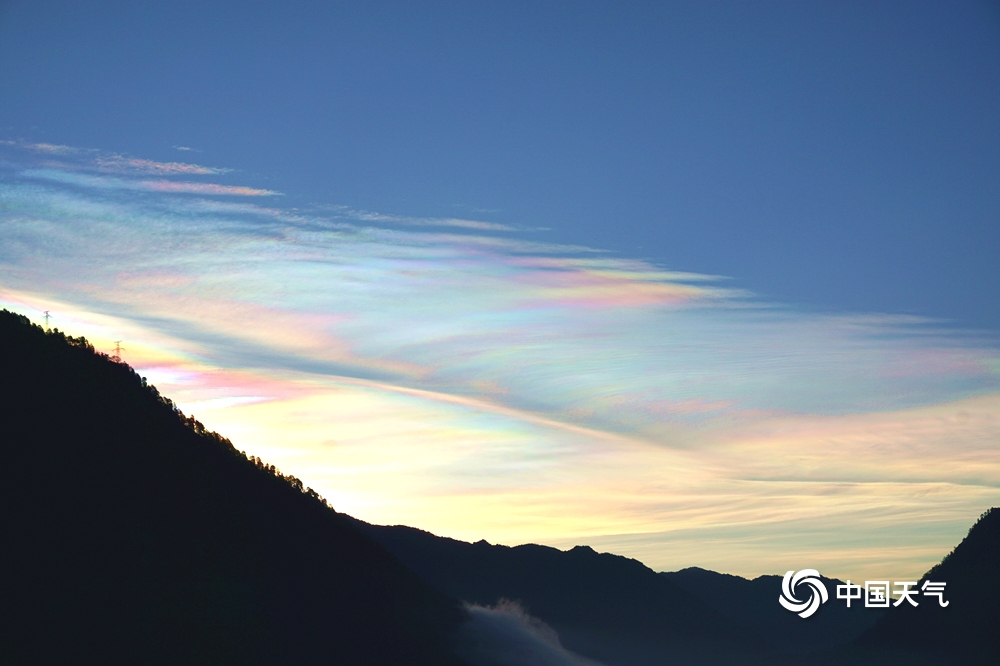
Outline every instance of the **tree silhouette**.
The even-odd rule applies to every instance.
[[[185,414],[128,366],[94,350],[87,340],[32,325],[26,318],[0,311],[0,483],[0,553],[0,664],[122,663],[129,664],[453,664],[451,640],[464,615],[457,602],[431,590],[384,549],[354,527],[305,484],[257,458],[247,458],[226,439]]]

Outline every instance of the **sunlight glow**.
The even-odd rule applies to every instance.
[[[124,360],[206,425],[317,489],[339,510],[373,522],[408,524],[457,538],[514,544],[531,541],[568,547],[580,543],[637,557],[659,570],[696,565],[748,575],[819,565],[829,575],[913,577],[941,558],[985,507],[1000,503],[1000,356],[980,340],[902,316],[804,313],[768,305],[711,277],[678,273],[588,250],[484,233],[510,231],[446,220],[435,226],[462,228],[468,233],[443,233],[405,219],[371,214],[372,227],[351,214],[323,216],[190,196],[276,194],[241,186],[140,179],[138,174],[224,174],[227,170],[126,158],[85,156],[74,162],[6,168],[0,187],[0,305],[39,321],[47,309],[56,328],[88,338],[102,352],[124,339]]]

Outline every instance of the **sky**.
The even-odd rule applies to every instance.
[[[640,559],[659,571],[697,565],[747,576],[813,567],[832,577],[916,578],[951,549],[984,509],[1000,504],[1000,315],[997,301],[1000,195],[1000,9],[992,3],[341,3],[52,3],[0,2],[0,304],[90,340],[107,353],[122,339],[122,357],[191,415],[321,492],[335,508],[372,522],[411,525],[463,540],[593,547]]]

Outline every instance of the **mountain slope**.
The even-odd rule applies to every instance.
[[[227,441],[181,415],[128,367],[93,351],[85,341],[43,331],[22,317],[0,311],[0,478],[0,553],[0,664],[118,663],[139,664],[452,664],[450,640],[465,616],[457,603],[429,588],[390,554],[297,482],[235,451]]]
[[[663,577],[634,560],[610,554],[599,554],[583,545],[566,552],[533,544],[514,547],[491,545],[483,541],[473,544],[440,537],[413,528],[374,526],[358,521],[358,525],[440,592],[474,604],[492,605],[505,598],[523,603],[526,610],[555,629],[564,645],[574,652],[608,664],[633,666],[660,664],[742,664],[765,663],[763,646],[741,629]]]
[[[675,572],[666,572],[661,574],[740,626],[769,643],[779,652],[813,652],[849,643],[874,624],[884,614],[881,609],[865,608],[863,604],[854,604],[849,610],[843,602],[825,603],[822,611],[805,621],[778,604],[777,599],[780,594],[782,577],[775,575],[760,576],[752,580],[693,567]],[[835,595],[836,586],[844,581],[822,577],[823,581],[831,595]]]
[[[892,655],[903,664],[906,656],[914,653],[936,655],[944,663],[963,664],[1000,664],[1000,509],[994,508],[984,513],[965,538],[948,556],[921,578],[918,588],[927,580],[947,583],[944,598],[949,605],[942,608],[936,598],[919,596],[915,608],[906,603],[887,612],[884,617],[856,641],[854,647],[857,654],[874,655]]]

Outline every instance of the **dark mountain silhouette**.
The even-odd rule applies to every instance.
[[[424,664],[437,666],[457,663],[449,643],[466,614],[456,602],[435,591],[299,482],[237,452],[226,440],[182,415],[129,367],[96,352],[85,341],[30,325],[26,318],[0,311],[0,494],[0,664]]]
[[[583,545],[567,551],[536,545],[510,547],[478,542],[473,544],[440,537],[414,528],[374,526],[358,521],[360,527],[442,593],[478,605],[493,605],[504,599],[520,602],[526,611],[555,629],[564,646],[575,653],[613,665],[710,664],[745,664],[766,663],[767,646],[687,592],[634,559],[599,553]]]
[[[820,612],[805,620],[788,611],[777,603],[783,577],[775,575],[760,576],[752,580],[693,567],[678,571],[659,574],[691,593],[710,607],[771,645],[778,652],[813,652],[849,643],[873,625],[885,613],[881,609],[865,608],[863,604],[854,603],[851,608],[835,599],[836,589],[844,581],[821,577],[831,596]]]
[[[935,599],[920,597],[920,606],[889,609],[869,628],[873,611],[848,612],[833,598],[810,620],[801,620],[778,606],[779,576],[749,580],[698,569],[658,574],[636,561],[579,546],[569,551],[534,545],[512,547],[454,541],[411,528],[373,526],[335,512],[301,482],[235,450],[229,442],[181,413],[127,366],[96,352],[82,339],[43,331],[23,317],[0,311],[0,664],[212,664],[459,665],[455,650],[478,666],[575,665],[584,663],[564,648],[611,666],[707,665],[1000,664],[1000,510],[987,511],[959,546],[923,579],[947,582],[948,608],[940,609]],[[840,581],[825,580],[832,598]],[[479,606],[464,610],[458,599]]]
[[[935,597],[917,596],[918,606],[914,608],[907,603],[890,609],[875,625],[855,641],[851,656],[863,655],[873,663],[886,663],[886,659],[897,659],[899,664],[912,655],[927,655],[943,663],[961,665],[1000,665],[1000,509],[994,508],[984,513],[965,538],[948,556],[921,578],[917,587],[921,587],[924,581],[947,582],[944,598],[949,606],[942,608]]]
[[[766,663],[787,666],[896,665],[918,666],[1000,664],[1000,509],[989,510],[955,551],[923,578],[947,583],[948,608],[939,609],[935,598],[925,598],[915,610],[906,605],[885,611],[854,604],[850,610],[835,596],[840,580],[823,578],[831,598],[816,615],[804,621],[776,603],[781,590],[781,576],[762,576],[752,580],[695,568],[657,574],[636,561],[579,546],[568,551],[534,545],[508,547],[479,542],[473,544],[436,536],[410,527],[357,524],[440,592],[475,604],[492,605],[504,599],[518,600],[530,613],[555,629],[567,649],[615,666],[642,666],[654,664],[729,664],[734,666]]]

